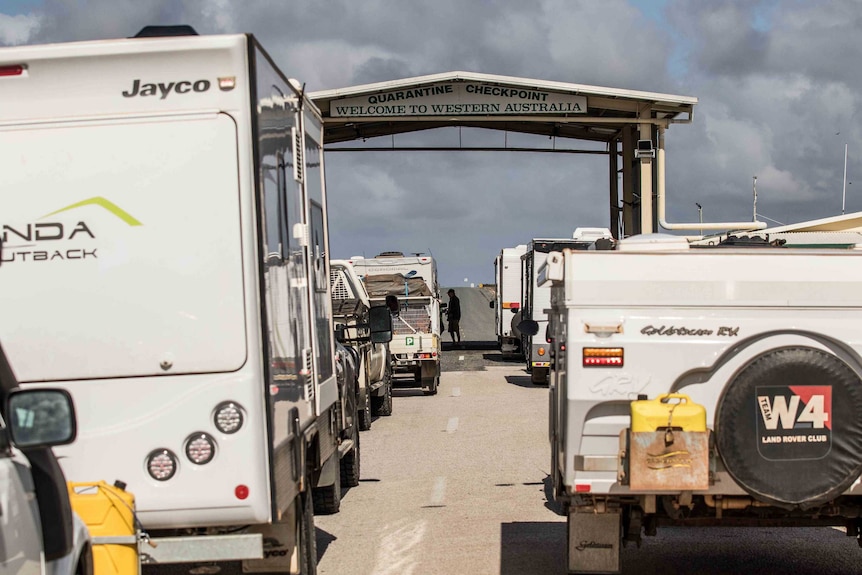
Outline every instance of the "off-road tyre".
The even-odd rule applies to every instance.
[[[354,427],[352,431],[352,438],[355,446],[340,459],[340,483],[341,487],[354,487],[359,485],[360,477],[361,452],[360,449],[360,436],[359,429]]]
[[[837,356],[815,348],[796,346],[771,350],[757,357],[742,368],[729,382],[718,402],[715,419],[716,445],[725,466],[734,480],[756,499],[789,509],[807,509],[832,500],[845,491],[862,473],[862,382],[856,372]]]
[[[531,373],[531,384],[539,386],[547,386],[549,383],[549,369],[544,367],[533,367]]]
[[[335,467],[336,476],[334,483],[331,485],[317,487],[312,490],[313,496],[313,511],[315,515],[329,515],[338,513],[340,511],[341,497],[341,466],[340,461]],[[338,457],[337,451],[332,457]]]
[[[369,392],[367,393],[361,409],[358,412],[358,416],[357,418],[359,430],[364,431],[370,431],[372,424],[372,406],[371,406],[373,399]]]
[[[375,398],[377,401],[376,410],[376,414],[380,416],[392,416],[392,385],[391,380],[384,386],[384,392],[382,396]]]
[[[297,549],[299,557],[300,573],[304,575],[316,575],[317,569],[316,531],[314,522],[313,499],[310,488],[297,495],[296,533],[298,538]],[[306,485],[310,485],[310,479],[306,478]]]
[[[439,381],[439,376],[435,376],[432,378],[428,378],[423,380],[423,393],[426,395],[436,395],[438,391]]]

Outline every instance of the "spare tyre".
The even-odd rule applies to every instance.
[[[728,384],[717,404],[715,427],[717,449],[727,470],[740,486],[757,499],[785,508],[810,508],[833,499],[845,491],[862,472],[862,382],[856,372],[838,357],[817,349],[805,347],[786,347],[768,351],[748,363]]]

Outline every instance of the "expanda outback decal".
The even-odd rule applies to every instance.
[[[760,386],[756,388],[758,447],[760,454],[766,459],[779,460],[819,459],[830,452],[832,441],[832,386]]]
[[[0,223],[0,240],[2,244],[0,259],[3,263],[16,263],[98,259],[97,231],[99,227],[99,215],[91,216],[85,219],[73,219],[55,216],[86,206],[98,206],[111,215],[123,221],[129,226],[142,226],[141,222],[115,204],[102,197],[94,197],[56,210],[43,216],[36,221],[23,223]]]

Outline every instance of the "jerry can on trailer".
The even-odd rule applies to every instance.
[[[695,403],[685,394],[674,393],[661,395],[651,400],[639,400],[631,402],[631,427],[623,432],[621,455],[621,478],[634,491],[679,491],[706,490],[709,486],[709,432],[706,425],[706,411],[704,406]]]
[[[652,400],[639,400],[631,402],[631,432],[650,432],[669,427],[677,428],[683,431],[706,431],[706,410],[704,406],[692,402],[688,395],[676,393],[664,394]]]
[[[88,528],[93,544],[94,572],[98,575],[137,575],[140,571],[134,510],[135,506],[134,496],[119,486],[113,486],[103,481],[83,483],[69,482],[68,487],[72,507]]]

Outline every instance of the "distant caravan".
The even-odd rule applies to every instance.
[[[521,345],[521,334],[517,327],[521,320],[522,282],[521,256],[527,251],[527,245],[519,245],[513,248],[504,248],[495,259],[496,294],[494,300],[488,305],[495,310],[495,327],[498,345],[504,358],[523,358],[523,352]]]
[[[572,238],[550,239],[534,239],[529,242],[525,252],[521,257],[521,267],[522,287],[521,320],[532,320],[538,322],[539,328],[537,335],[521,333],[521,343],[527,370],[531,375],[532,384],[547,385],[549,372],[552,365],[550,336],[547,332],[548,321],[545,314],[551,303],[550,285],[541,285],[539,273],[547,258],[548,253],[561,251],[565,249],[584,250],[596,249],[597,243],[609,242],[613,239],[610,230],[603,228],[576,228]]]

